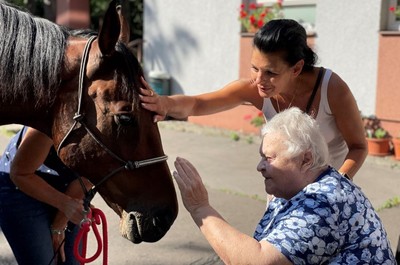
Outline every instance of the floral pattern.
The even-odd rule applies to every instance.
[[[336,170],[329,168],[314,183],[310,184],[290,200],[275,197],[269,204],[267,210],[257,227],[253,237],[259,241],[266,240],[272,244],[291,261],[296,264],[396,264],[387,236],[380,219],[369,201],[358,187],[350,181],[340,175]]]

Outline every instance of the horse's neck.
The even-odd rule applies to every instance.
[[[26,102],[20,103],[16,101],[12,102],[8,100],[3,100],[0,96],[0,125],[13,124],[20,124],[29,126],[37,129],[49,135],[51,130],[51,123],[50,114],[51,114],[50,107],[52,106],[41,106],[39,109],[36,105],[36,102]]]

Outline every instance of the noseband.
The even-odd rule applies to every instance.
[[[87,42],[84,49],[81,62],[79,75],[78,96],[78,108],[73,118],[74,122],[69,130],[60,143],[57,149],[57,153],[58,155],[64,143],[71,133],[75,128],[78,123],[82,126],[93,139],[98,144],[111,156],[122,163],[123,165],[115,169],[108,174],[104,177],[96,184],[95,184],[91,190],[93,197],[95,193],[95,188],[102,184],[112,176],[123,170],[131,170],[161,162],[165,161],[169,158],[165,155],[149,159],[142,160],[136,161],[127,161],[123,159],[112,151],[100,141],[90,129],[85,122],[84,115],[81,111],[83,90],[84,77],[86,72],[86,68],[89,55],[90,46],[96,38],[96,36],[91,36]],[[79,176],[81,184],[86,192],[87,192],[85,187]]]

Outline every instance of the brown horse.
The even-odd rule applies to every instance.
[[[136,58],[127,48],[129,32],[124,19],[115,1],[111,1],[105,16],[102,28],[97,36],[87,31],[70,31],[44,19],[34,17],[0,1],[0,124],[18,123],[33,127],[45,133],[51,137],[62,161],[81,175],[89,179],[106,202],[121,218],[121,234],[134,243],[157,241],[163,237],[175,220],[178,210],[175,190],[163,150],[157,125],[152,122],[152,114],[140,107],[138,97],[141,84],[142,69]]]

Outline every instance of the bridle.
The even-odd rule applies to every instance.
[[[86,194],[85,199],[86,203],[85,208],[89,206],[91,200],[94,196],[96,192],[96,188],[107,180],[114,175],[123,170],[132,170],[157,163],[166,161],[169,158],[165,155],[153,158],[136,161],[127,161],[122,158],[109,149],[108,147],[99,140],[86,124],[84,115],[81,111],[83,92],[83,87],[84,79],[86,72],[87,63],[89,55],[89,52],[91,45],[96,38],[96,36],[91,36],[87,42],[84,48],[81,62],[79,75],[78,94],[78,108],[73,118],[74,122],[60,143],[57,148],[57,154],[59,154],[61,148],[67,139],[75,128],[78,123],[82,126],[93,139],[98,144],[111,156],[122,163],[122,166],[115,169],[105,176],[97,183],[88,191],[87,190],[80,176],[78,177],[81,184]]]

